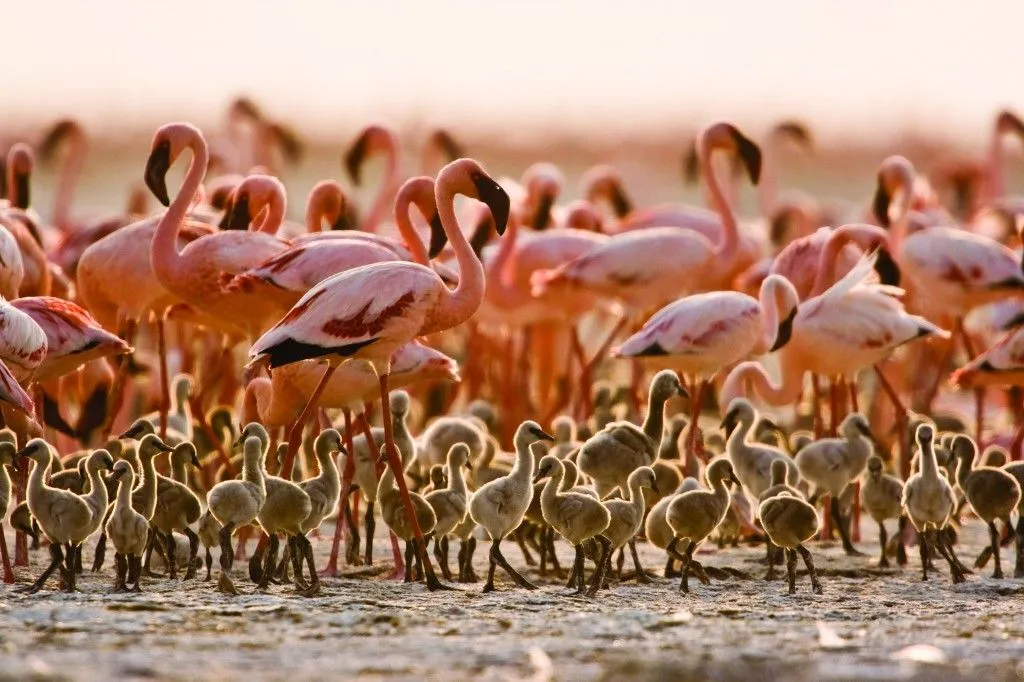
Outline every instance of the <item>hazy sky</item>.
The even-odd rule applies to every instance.
[[[0,115],[10,123],[76,113],[92,124],[114,120],[130,126],[170,117],[213,118],[234,93],[249,92],[271,112],[302,125],[329,128],[334,120],[423,115],[433,121],[467,124],[505,119],[514,131],[552,123],[583,130],[590,126],[626,129],[666,122],[693,123],[720,116],[749,121],[798,114],[834,132],[862,132],[912,123],[929,132],[952,132],[974,138],[986,134],[992,111],[1001,106],[1024,108],[1024,81],[1016,71],[1024,63],[1023,0],[857,0],[654,2],[607,0],[520,1],[458,0],[291,1],[245,0],[82,0],[18,2],[3,0],[5,22],[0,74]]]

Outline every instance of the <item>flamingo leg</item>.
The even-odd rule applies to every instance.
[[[303,428],[315,409],[319,399],[336,369],[336,365],[330,363],[300,414],[296,419],[288,435],[288,448],[280,466],[280,470],[290,472],[296,455],[300,446]]]
[[[589,395],[592,388],[590,384],[594,369],[604,358],[611,345],[619,334],[625,327],[629,320],[629,315],[623,315],[618,321],[603,342],[593,357],[585,366],[581,374],[581,384],[586,377],[586,382],[583,386]]]
[[[815,440],[823,438],[824,433],[824,421],[821,412],[821,391],[819,381],[819,377],[816,373],[811,375],[812,391],[812,405],[813,417],[812,428]]]
[[[960,333],[961,327],[961,323],[956,323],[953,327],[946,352],[937,366],[936,378],[926,394],[922,411],[926,414],[930,415],[932,411],[932,406],[937,395],[942,380],[953,359],[955,353],[956,343],[956,336]]]
[[[704,395],[708,382],[703,380],[697,380],[696,378],[690,383],[696,386],[695,390],[691,397],[691,410],[690,423],[684,450],[684,454],[683,471],[690,471],[691,463],[691,458],[697,457],[697,440],[700,434],[699,421]]]
[[[27,489],[28,463],[27,458],[20,458],[14,465],[15,470],[14,485],[16,493],[16,504],[20,504],[24,500]],[[18,529],[15,534],[14,563],[14,567],[28,567],[28,539],[26,534]]]
[[[349,502],[350,491],[354,473],[354,461],[353,428],[350,409],[344,407],[343,414],[345,426],[343,436],[347,455],[343,472],[341,491],[338,502],[337,515],[331,550],[328,561],[324,569],[319,572],[321,576],[336,577],[338,573],[337,563],[341,539],[345,525],[343,521]]]
[[[986,392],[984,386],[976,386],[974,389],[975,401],[975,440],[979,448],[984,447],[982,439],[983,433],[985,400]],[[963,322],[962,318],[958,318],[956,324],[958,332],[969,361],[975,360],[976,355],[974,351],[973,343],[963,326]]]
[[[11,564],[6,541],[5,534],[2,527],[2,523],[0,523],[0,558],[3,564],[3,582],[7,584],[11,584],[15,582],[15,576]]]
[[[856,377],[847,383],[849,393],[850,405],[851,412],[859,412],[858,389],[857,391]]]
[[[430,560],[426,555],[426,546],[405,479],[403,467],[395,444],[389,398],[388,373],[384,373],[379,376],[385,438],[385,450],[388,464],[392,469],[415,540],[415,550],[420,556],[421,561],[426,563]],[[436,589],[437,585],[428,582],[428,590]]]
[[[171,405],[167,358],[167,352],[165,330],[165,321],[163,315],[158,315],[156,321],[160,377],[159,434],[161,439],[166,439],[168,413]]]
[[[1010,390],[1008,398],[1015,406],[1015,419],[1017,427],[1010,449],[1010,456],[1012,460],[1017,461],[1022,458],[1021,448],[1024,443],[1024,408],[1022,408],[1022,401],[1024,401],[1024,391],[1019,387],[1015,387]]]
[[[122,355],[117,364],[117,369],[110,390],[107,413],[99,430],[104,438],[108,438],[117,415],[124,402],[124,390],[130,364],[131,354]],[[136,320],[128,319],[124,323],[121,337],[128,345],[133,345],[138,328]]]
[[[910,459],[906,441],[907,437],[907,424],[908,420],[906,408],[900,400],[898,395],[886,378],[880,367],[875,364],[874,369],[880,385],[888,396],[894,407],[898,435],[897,450],[900,461],[901,476],[905,480],[910,476]]]

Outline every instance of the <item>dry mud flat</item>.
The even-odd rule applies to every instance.
[[[649,586],[621,584],[592,601],[568,595],[563,587],[548,583],[536,592],[514,590],[502,579],[498,592],[483,596],[479,584],[431,594],[422,587],[389,582],[370,569],[351,569],[344,578],[327,581],[323,597],[307,599],[292,595],[290,586],[273,587],[268,594],[255,594],[236,563],[236,584],[246,595],[232,597],[215,592],[213,582],[170,583],[152,579],[142,595],[109,595],[110,571],[80,580],[81,594],[70,596],[47,591],[29,597],[0,586],[0,679],[298,679],[677,680],[993,680],[1024,680],[1024,581],[989,579],[990,568],[953,588],[946,571],[922,584],[914,548],[909,569],[885,571],[873,568],[874,558],[846,558],[838,547],[814,547],[825,588],[824,596],[812,595],[802,574],[795,597],[784,595],[785,583],[735,578],[705,586],[694,581],[691,595],[679,594],[676,582],[659,579]],[[703,562],[761,576],[762,545],[707,553]],[[978,522],[972,521],[957,552],[969,564],[984,541]],[[661,554],[643,544],[640,553],[649,569],[661,570]],[[505,551],[515,565],[522,563],[518,550],[510,543]],[[32,577],[46,556],[42,551],[33,555]],[[382,537],[377,553],[385,564],[387,541]],[[314,542],[322,562],[329,542]],[[477,550],[478,571],[485,569],[485,551]],[[861,549],[877,551],[875,543],[864,541]],[[561,558],[569,560],[568,548],[559,546]]]

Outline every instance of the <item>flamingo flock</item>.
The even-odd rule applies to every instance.
[[[726,544],[765,542],[768,581],[784,563],[791,595],[802,560],[813,593],[825,591],[814,562],[837,535],[845,555],[890,571],[906,570],[906,544],[918,545],[923,580],[944,560],[954,584],[972,574],[956,553],[968,514],[985,524],[989,540],[974,569],[994,561],[994,579],[1003,579],[999,550],[1013,542],[1015,580],[1024,579],[1024,275],[1018,197],[1005,195],[1002,138],[1024,133],[1024,123],[1010,111],[999,112],[986,159],[940,168],[928,179],[903,155],[880,159],[871,197],[846,211],[806,194],[777,197],[779,149],[786,138],[813,152],[807,126],[787,120],[758,139],[725,120],[702,127],[686,157],[687,176],[703,183],[710,207],[668,202],[638,207],[627,190],[624,170],[600,164],[580,177],[581,199],[567,199],[565,171],[546,160],[529,166],[519,179],[498,175],[442,130],[431,134],[422,148],[423,175],[405,175],[406,153],[395,130],[368,125],[340,156],[351,185],[362,185],[368,159],[384,158],[384,178],[370,206],[360,211],[341,181],[323,178],[304,199],[305,221],[291,221],[284,166],[302,161],[297,134],[245,98],[232,102],[222,132],[174,121],[156,130],[122,212],[84,216],[74,200],[88,150],[86,130],[74,120],[59,121],[34,144],[18,142],[5,151],[0,217],[0,512],[11,510],[14,552],[0,531],[4,582],[38,593],[56,573],[63,590],[75,591],[85,543],[99,533],[91,571],[103,571],[106,542],[114,544],[114,591],[138,591],[161,579],[212,580],[213,552],[220,551],[216,591],[238,595],[236,560],[245,561],[257,591],[290,582],[301,597],[330,596],[347,567],[383,562],[372,547],[378,513],[390,538],[389,577],[440,591],[479,581],[476,544],[487,542],[485,592],[507,588],[502,574],[527,591],[561,579],[572,593],[592,598],[630,578],[646,583],[675,577],[687,593],[691,581],[752,579],[729,565]],[[53,207],[38,207],[33,191],[35,161],[61,164]],[[862,513],[879,526],[878,561],[863,556]],[[741,219],[738,196],[746,180],[759,187],[757,216]],[[644,568],[638,544],[663,552],[665,571],[655,577]],[[329,557],[319,569],[313,541],[329,536]],[[573,549],[571,566],[559,565],[557,537]],[[508,561],[506,540],[516,544],[527,569]],[[44,546],[50,562],[28,578]],[[180,186],[168,186],[171,169],[185,169]],[[454,572],[448,548],[459,543]],[[635,570],[623,571],[627,548]]]

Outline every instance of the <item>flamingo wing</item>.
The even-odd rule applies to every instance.
[[[443,284],[433,271],[417,264],[396,262],[364,266],[332,276],[308,291],[280,322],[258,339],[249,352],[254,359],[267,358],[272,368],[301,360],[332,356],[351,357],[367,346],[384,338],[410,340],[417,335]]]
[[[736,292],[713,292],[686,297],[666,306],[652,316],[640,331],[628,339],[617,349],[613,350],[613,356],[638,357],[654,355],[687,355],[704,354],[727,343],[734,349],[741,347],[748,349],[757,343],[760,327],[760,306],[755,298]]]

